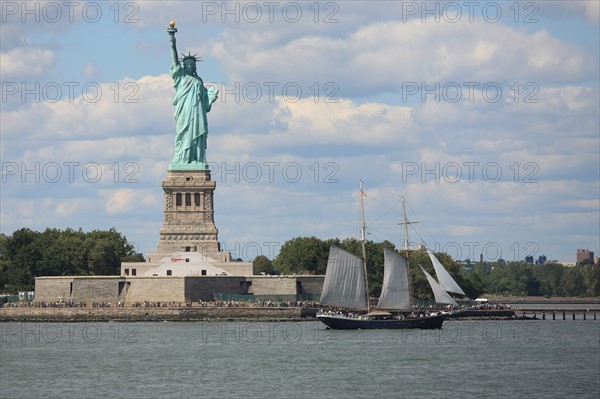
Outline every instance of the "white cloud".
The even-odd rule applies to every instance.
[[[10,81],[43,77],[56,63],[56,57],[54,51],[48,49],[32,47],[21,47],[12,49],[7,52],[2,52],[0,59],[0,68],[2,71],[2,78],[4,82]]]
[[[331,143],[342,145],[380,145],[397,141],[399,131],[410,132],[412,125],[412,111],[410,107],[394,106],[378,103],[370,103],[358,104],[348,100],[340,100],[336,103],[316,103],[310,100],[304,100],[297,103],[284,104],[290,110],[288,124],[288,135],[293,137],[292,139],[309,145]]]
[[[99,190],[99,194],[106,200],[106,206],[105,211],[107,215],[120,214],[137,211],[149,207],[153,207],[160,208],[162,197],[158,191],[159,190],[146,190],[138,188],[134,189],[124,188],[120,189],[103,189]]]
[[[158,77],[146,77],[136,80],[126,78],[114,83],[91,83],[86,86],[80,85],[59,87],[62,97],[46,94],[43,90],[38,93],[39,101],[30,104],[27,108],[23,107],[3,112],[3,139],[18,139],[23,132],[27,132],[29,139],[54,141],[80,139],[95,139],[134,134],[142,134],[166,132],[171,129],[172,114],[169,107],[172,96],[170,79],[166,74]]]
[[[539,8],[542,15],[548,15],[555,18],[564,18],[566,13],[575,16],[582,16],[590,23],[596,25],[600,24],[600,3],[594,0],[575,0],[577,1],[559,2],[543,2],[544,6]]]
[[[271,81],[282,82],[295,81],[307,86],[312,82],[333,80],[340,86],[342,93],[365,94],[399,90],[405,82],[429,83],[454,81],[459,82],[497,82],[521,80],[561,82],[591,77],[598,63],[580,48],[551,36],[545,29],[530,33],[500,23],[494,24],[483,22],[448,24],[412,20],[405,23],[395,21],[371,23],[342,38],[319,36],[305,36],[276,46],[264,41],[261,34],[230,30],[213,47],[213,53],[234,79],[240,81]],[[318,65],[317,71],[311,66]]]
[[[93,62],[89,62],[84,65],[84,75],[89,79],[97,79],[101,76],[101,72]]]
[[[43,230],[46,226],[67,225],[75,219],[80,218],[87,213],[92,212],[100,204],[99,200],[87,198],[70,198],[66,199],[45,197],[37,198],[10,198],[3,200],[3,225],[12,227],[15,230],[23,226],[29,226]]]
[[[591,0],[584,2],[585,6],[585,15],[588,20],[593,23],[597,25],[600,24],[600,3],[596,1],[592,0]]]

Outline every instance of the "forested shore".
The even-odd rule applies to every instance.
[[[23,227],[9,236],[0,233],[0,293],[15,294],[20,291],[33,291],[35,286],[35,276],[58,276],[119,275],[121,262],[144,261],[143,257],[125,237],[113,228],[107,231],[96,230],[92,231],[47,229],[41,233]],[[555,263],[535,264],[524,261],[470,262],[466,268],[464,260],[456,260],[444,253],[436,253],[437,257],[462,288],[468,297],[473,299],[485,295],[495,295],[509,298],[514,296],[539,298],[574,297],[600,297],[600,266],[592,264],[582,264],[570,267]],[[296,237],[284,243],[276,257],[272,260],[261,254],[253,260],[254,274],[325,274],[329,248],[333,244],[357,255],[361,255],[361,241],[351,238],[342,240],[335,238],[326,240],[314,237]],[[366,246],[370,293],[372,297],[379,297],[383,276],[383,247],[399,252],[394,244],[388,241],[379,242],[367,241]],[[425,277],[414,266],[411,270],[414,298],[426,300],[433,298]],[[422,251],[411,251],[409,255],[410,265],[421,265],[432,274],[433,268],[426,253]]]

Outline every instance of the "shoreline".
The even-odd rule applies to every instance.
[[[52,307],[42,308],[17,307],[0,309],[0,322],[199,322],[287,322],[316,321],[317,308],[283,307],[132,307],[66,307],[60,308]],[[511,320],[515,319],[515,312],[508,310],[468,310],[463,313],[450,316],[447,320]]]
[[[489,303],[496,304],[496,303],[509,304],[550,304],[600,304],[600,297],[554,297],[532,296],[510,296],[488,295],[483,296],[488,299]]]
[[[68,307],[5,307],[0,307],[0,322],[170,322],[285,322],[316,321],[317,307],[288,307],[220,306],[163,306],[159,307],[147,306],[120,306],[100,307],[80,306]],[[466,309],[460,313],[448,316],[448,320],[515,320],[532,319],[525,315],[547,314],[552,318],[554,313],[564,320],[563,313],[572,314],[589,314],[590,319],[596,319],[596,313],[600,314],[600,308],[594,306],[587,308],[584,304],[600,304],[600,298],[560,298],[563,300],[551,300],[541,301],[540,298],[514,297],[510,301],[502,297],[503,304],[512,304],[510,308],[492,309]],[[513,304],[540,303],[544,308],[519,307]],[[559,307],[567,303],[583,305],[581,307],[566,309]],[[500,298],[494,298],[490,305],[498,303]],[[552,304],[558,305],[552,308]]]
[[[171,321],[175,322],[214,321],[298,321],[315,320],[317,308],[273,307],[266,308],[248,307],[115,307],[49,307],[45,308],[25,307],[5,308],[0,309],[0,322],[156,322]]]

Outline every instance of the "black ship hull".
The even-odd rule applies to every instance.
[[[349,318],[337,316],[317,315],[317,318],[331,329],[351,330],[356,329],[441,329],[447,314],[441,314],[441,315],[410,319],[411,318],[399,319],[369,319]]]

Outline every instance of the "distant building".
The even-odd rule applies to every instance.
[[[581,263],[586,260],[590,260],[593,264],[594,262],[594,252],[586,249],[577,249],[576,260],[577,264]]]
[[[559,262],[557,261],[556,263],[560,264],[560,265],[568,267],[572,267],[576,266],[576,262]]]

